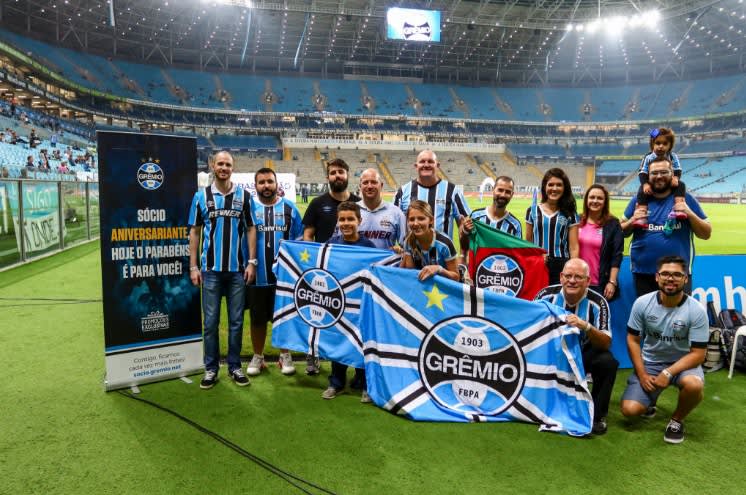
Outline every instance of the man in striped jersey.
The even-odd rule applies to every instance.
[[[493,191],[493,203],[487,207],[478,209],[472,212],[470,216],[465,221],[462,228],[461,245],[468,247],[468,235],[471,231],[473,227],[473,221],[477,220],[497,229],[519,238],[522,238],[522,229],[520,220],[510,213],[507,208],[513,196],[514,188],[514,182],[512,178],[505,176],[501,176],[497,178]]]
[[[584,369],[592,375],[593,380],[592,395],[594,403],[594,418],[592,432],[597,435],[606,434],[609,404],[618,366],[618,362],[609,350],[611,344],[610,315],[608,303],[602,295],[589,289],[590,280],[588,264],[583,259],[573,258],[566,262],[560,276],[560,284],[546,287],[537,294],[534,300],[544,300],[563,308],[571,313],[567,318],[567,324],[575,327],[582,331],[581,342]]]
[[[199,386],[203,389],[211,389],[218,380],[219,360],[219,339],[218,334],[221,300],[225,295],[228,310],[229,326],[227,365],[230,376],[238,386],[249,385],[249,380],[241,369],[240,355],[242,340],[245,286],[254,280],[256,273],[256,230],[251,222],[250,207],[251,195],[243,186],[234,184],[230,180],[233,168],[233,159],[230,153],[222,151],[216,154],[212,163],[214,178],[213,184],[196,192],[191,205],[189,216],[190,274],[191,282],[196,286],[202,285],[202,305],[204,321],[204,354],[205,374]],[[200,263],[196,262],[199,250],[200,234],[202,234],[202,249]]]
[[[462,192],[456,189],[455,185],[439,178],[436,171],[441,167],[436,155],[432,150],[424,150],[418,154],[414,167],[417,173],[417,178],[399,188],[394,199],[394,205],[400,208],[406,216],[411,201],[419,199],[429,203],[435,218],[435,229],[442,232],[448,237],[453,238],[452,227],[454,219],[459,227],[462,223],[471,213]]]
[[[361,210],[362,222],[358,229],[359,234],[369,239],[378,249],[401,249],[406,232],[406,220],[402,211],[391,203],[382,200],[383,179],[377,170],[371,168],[365,170],[360,176],[360,188],[362,200],[357,203]]]
[[[247,374],[251,376],[259,375],[266,366],[263,354],[267,330],[267,323],[271,321],[273,316],[276,282],[272,267],[279,250],[281,240],[298,239],[303,236],[303,226],[300,214],[294,203],[283,197],[278,197],[278,185],[275,172],[269,168],[262,168],[255,173],[256,198],[252,198],[251,219],[256,228],[258,262],[256,283],[247,289],[247,305],[250,312],[251,337],[254,354],[247,368]],[[296,372],[288,349],[282,349],[278,364],[283,375],[291,375]]]

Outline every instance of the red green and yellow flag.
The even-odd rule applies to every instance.
[[[529,242],[495,229],[479,221],[475,221],[470,237],[469,264],[469,273],[476,287],[527,300],[532,300],[538,292],[548,284],[548,272],[544,262],[544,250]]]

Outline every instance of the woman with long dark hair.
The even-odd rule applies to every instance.
[[[575,198],[572,193],[571,185],[568,176],[562,169],[552,168],[545,173],[541,185],[541,203],[532,205],[527,211],[526,218],[526,239],[547,251],[545,260],[549,273],[549,285],[559,284],[559,276],[567,259],[578,257],[579,252],[578,239],[578,228],[579,220]]]
[[[606,188],[599,184],[594,184],[587,189],[584,196],[583,207],[579,230],[579,256],[588,263],[590,270],[590,288],[601,294],[608,300],[612,300],[618,293],[618,273],[622,261],[624,244],[622,228],[618,219],[609,213],[609,194]]]

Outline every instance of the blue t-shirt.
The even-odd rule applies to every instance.
[[[675,195],[671,194],[665,198],[661,199],[650,197],[648,208],[648,221],[649,225],[647,230],[639,229],[634,230],[630,251],[631,271],[635,273],[646,274],[654,274],[657,270],[656,261],[663,256],[674,255],[681,256],[685,261],[690,275],[695,253],[693,235],[690,222],[686,220],[675,220],[672,233],[668,236],[664,232],[664,226],[669,214],[673,209]],[[686,193],[685,200],[690,209],[699,217],[703,219],[707,218],[700,205],[694,197]],[[638,200],[633,196],[624,212],[624,216],[627,220],[632,217]]]
[[[376,246],[368,239],[361,235],[359,237],[357,241],[355,242],[346,241],[341,235],[335,235],[327,242],[330,244],[338,244],[351,245],[365,247],[376,248]]]
[[[447,262],[456,258],[458,254],[450,238],[445,235],[441,232],[435,231],[431,245],[426,247],[418,246],[422,255],[414,252],[409,244],[405,242],[404,247],[404,254],[413,258],[415,268],[420,269],[428,265],[439,265],[447,269]]]
[[[655,363],[673,363],[690,352],[691,348],[706,348],[709,338],[709,323],[705,309],[700,303],[693,298],[685,294],[679,305],[673,308],[669,308],[662,305],[659,290],[638,298],[633,305],[628,322],[628,332],[641,337],[642,358],[644,362]]]

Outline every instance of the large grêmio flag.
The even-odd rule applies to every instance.
[[[422,421],[479,422],[518,421],[540,424],[540,429],[582,435],[590,433],[593,415],[593,404],[583,368],[578,329],[565,324],[566,311],[545,302],[530,302],[461,284],[439,276],[420,282],[415,270],[373,266],[365,275],[365,290],[360,309],[360,327],[362,332],[368,393],[377,405],[391,412]]]
[[[359,316],[360,300],[363,292],[360,273],[374,263],[398,263],[399,258],[390,251],[338,244],[323,244],[299,241],[283,241],[280,246],[277,261],[273,269],[277,279],[272,336],[272,346],[308,353],[358,368],[363,368],[362,343],[359,327]]]
[[[477,287],[510,296],[531,300],[540,290],[548,285],[548,273],[544,260],[545,251],[531,243],[493,228],[482,222],[475,221],[470,237],[469,264],[469,273]]]

